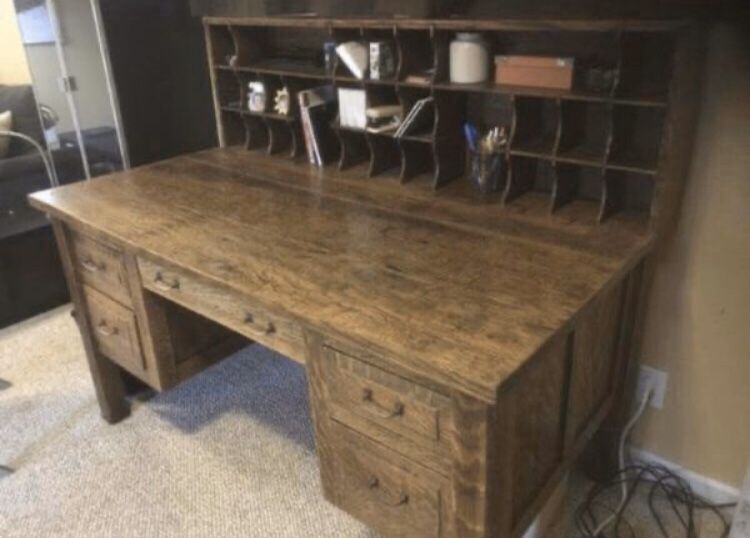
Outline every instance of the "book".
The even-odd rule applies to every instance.
[[[402,114],[402,109],[401,105],[383,105],[366,108],[366,114],[367,118],[371,120],[375,120],[386,117],[401,116]]]
[[[370,79],[375,80],[387,79],[395,76],[396,66],[395,56],[392,44],[386,41],[374,41],[369,44]]]
[[[417,101],[413,106],[397,130],[394,136],[399,138],[422,129],[430,128],[434,117],[434,105],[432,97],[427,97]]]
[[[357,79],[364,79],[368,66],[368,49],[364,44],[357,41],[351,41],[340,44],[336,49],[336,52],[344,64]]]
[[[364,130],[367,126],[366,103],[366,95],[365,90],[352,88],[338,88],[338,94],[340,123],[341,127],[347,128]]]
[[[330,131],[329,124],[336,111],[336,93],[333,86],[329,85],[301,91],[297,94],[300,110],[300,116],[308,159],[312,165],[321,166],[331,157],[333,152],[332,135]]]

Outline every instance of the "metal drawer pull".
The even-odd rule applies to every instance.
[[[368,481],[368,485],[369,489],[374,491],[376,490],[382,492],[382,494],[377,496],[381,502],[389,506],[395,507],[407,504],[409,499],[408,494],[402,491],[396,498],[395,500],[388,498],[386,490],[382,488],[379,480],[375,475],[371,475]]]
[[[381,418],[386,419],[395,418],[404,414],[404,404],[398,401],[394,404],[393,409],[389,409],[382,407],[375,402],[373,398],[373,393],[372,389],[366,388],[363,391],[362,401],[371,405],[367,406],[371,413]]]
[[[81,260],[81,265],[86,271],[93,272],[103,271],[106,269],[106,265],[103,263],[98,264],[88,257]]]
[[[102,321],[97,326],[97,331],[101,334],[106,337],[110,337],[116,335],[118,331],[117,327],[109,327],[106,322]]]
[[[248,313],[245,315],[244,324],[252,326],[256,330],[264,334],[269,335],[275,333],[276,331],[275,325],[270,321],[267,322],[265,327],[258,327],[254,318],[253,314]]]
[[[157,272],[153,281],[155,287],[163,291],[168,291],[175,290],[180,288],[180,284],[179,279],[175,278],[170,281],[165,278],[161,271]]]

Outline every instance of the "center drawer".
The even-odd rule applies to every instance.
[[[304,341],[301,327],[289,319],[270,313],[247,298],[209,282],[205,279],[188,274],[184,271],[140,257],[138,263],[143,287],[155,293],[221,324],[300,363],[304,363]]]

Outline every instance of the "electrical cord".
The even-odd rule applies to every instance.
[[[605,538],[605,532],[611,526],[615,538],[636,538],[634,528],[624,514],[640,486],[644,484],[652,486],[647,497],[649,511],[663,538],[676,538],[668,534],[662,515],[656,504],[657,496],[666,498],[673,515],[685,531],[684,538],[698,538],[695,516],[698,511],[710,511],[720,522],[723,528],[721,538],[726,538],[730,531],[730,525],[721,510],[733,507],[736,503],[713,504],[693,492],[691,487],[687,481],[664,466],[655,464],[625,464],[625,443],[635,425],[642,415],[653,393],[653,388],[649,387],[643,397],[635,413],[623,430],[619,440],[618,453],[620,469],[602,484],[595,484],[576,511],[575,516],[576,530],[586,538]],[[620,490],[620,500],[616,508],[612,508],[602,501],[601,497],[617,486]],[[596,508],[607,510],[608,516],[599,523],[594,512]],[[621,533],[621,528],[627,529],[627,534]]]
[[[654,391],[652,387],[648,387],[635,413],[625,427],[620,437],[618,449],[618,460],[620,469],[625,468],[625,444],[632,430],[644,412]],[[594,531],[593,536],[596,537],[600,536],[607,527],[614,521],[618,520],[629,499],[627,480],[623,480],[620,485],[621,487],[621,500],[619,505],[615,511],[606,519],[598,525]]]

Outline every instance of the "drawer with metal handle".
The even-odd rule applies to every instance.
[[[415,445],[422,447],[422,452],[409,455],[416,458],[426,451],[437,454],[447,460],[450,449],[450,439],[453,429],[450,399],[443,395],[329,346],[324,346],[323,361],[324,382],[329,388],[326,392],[330,417],[373,438],[386,442],[383,430],[408,438]]]
[[[140,257],[138,263],[143,287],[155,293],[219,323],[251,339],[299,362],[304,362],[304,342],[302,330],[295,322],[284,317],[269,313],[265,308],[254,303],[251,298],[245,297],[223,287],[174,267]]]
[[[384,535],[390,537],[427,538],[452,536],[452,498],[449,480],[339,424],[332,424],[332,446],[321,457],[331,457],[334,461],[331,488],[334,503]]]
[[[98,352],[107,357],[138,377],[146,380],[146,365],[141,348],[136,319],[133,312],[105,295],[90,287],[83,285],[83,291],[87,305],[94,343]]]
[[[127,275],[121,251],[116,248],[79,233],[74,233],[72,237],[73,251],[73,260],[76,272],[84,283],[116,300],[126,306],[131,306],[131,298],[127,279]]]

